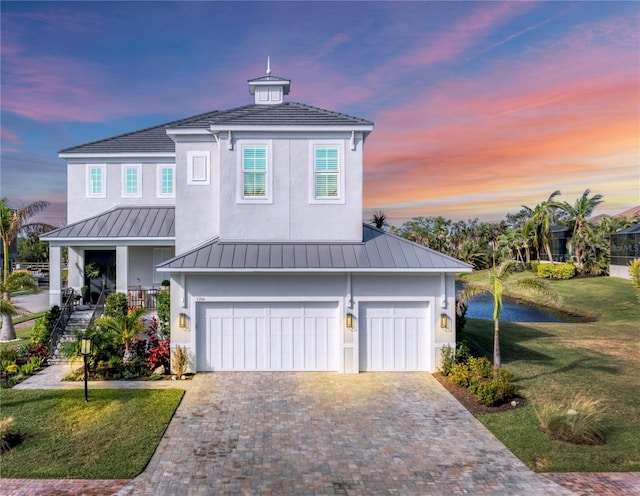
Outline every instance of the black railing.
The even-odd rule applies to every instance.
[[[113,291],[107,289],[103,287],[96,303],[91,314],[87,327],[88,328],[94,325],[96,319],[102,316],[104,312],[104,308],[107,295]]]
[[[139,289],[130,287],[127,293],[129,306],[136,308],[143,308],[147,310],[157,310],[157,295],[164,289]]]
[[[50,353],[54,353],[59,341],[65,330],[68,321],[75,308],[76,297],[74,288],[67,288],[62,291],[62,306],[60,315],[53,327],[50,338],[51,344]]]

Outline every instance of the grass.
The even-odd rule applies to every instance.
[[[515,375],[515,382],[529,402],[526,407],[502,413],[479,416],[480,420],[517,456],[535,471],[640,471],[640,336],[640,306],[630,281],[604,277],[551,282],[565,304],[582,314],[591,313],[597,320],[590,322],[500,324],[500,340],[503,365]],[[576,445],[553,439],[539,430],[534,408],[547,402],[565,404],[578,394],[600,401],[604,407],[606,444],[597,446]],[[469,319],[462,335],[476,349],[491,358],[493,322]]]
[[[89,391],[89,403],[84,403],[84,390],[10,390],[1,390],[2,417],[13,417],[15,421],[14,427],[23,435],[23,442],[1,457],[2,477],[11,478],[69,478],[92,479],[130,479],[139,474],[147,465],[184,394],[183,390],[138,390],[122,389]]]

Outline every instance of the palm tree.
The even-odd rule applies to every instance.
[[[0,298],[0,314],[2,317],[2,329],[0,329],[0,342],[15,340],[16,336],[12,318],[16,314],[23,309],[14,304],[9,298]],[[36,289],[38,285],[34,276],[22,271],[16,271],[6,278],[0,286],[0,292],[9,294],[12,291],[20,289]]]
[[[590,189],[586,189],[581,196],[575,201],[574,205],[564,202],[558,205],[568,216],[568,221],[572,228],[572,237],[570,240],[576,260],[576,265],[578,272],[583,272],[585,264],[587,260],[588,247],[590,239],[594,237],[594,232],[592,226],[587,222],[587,218],[591,216],[596,207],[604,201],[603,196],[598,193],[589,198]]]
[[[130,308],[126,314],[115,316],[103,316],[95,320],[96,324],[104,327],[116,333],[121,342],[125,345],[125,351],[123,361],[127,362],[131,360],[130,344],[132,340],[146,329],[141,317],[145,315],[146,311],[142,308]]]
[[[523,236],[526,238],[532,235],[533,246],[538,250],[538,259],[541,248],[546,251],[549,261],[553,264],[553,258],[550,241],[551,235],[551,228],[555,221],[554,216],[555,210],[559,209],[559,204],[554,201],[555,197],[561,194],[558,189],[551,194],[547,200],[539,204],[533,209],[523,206],[530,214],[530,219],[525,224],[523,228]]]
[[[48,202],[42,201],[38,201],[30,204],[19,209],[12,209],[9,205],[7,198],[0,199],[0,237],[2,241],[3,255],[3,275],[2,279],[3,283],[2,298],[6,301],[10,303],[10,288],[6,283],[10,273],[9,248],[22,231],[38,228],[44,231],[53,229],[53,226],[43,223],[27,223],[29,218],[43,210],[48,206]],[[11,313],[2,313],[2,330],[0,334],[0,340],[11,340],[16,339],[16,336]]]
[[[374,224],[376,228],[383,229],[387,224],[386,220],[386,216],[383,211],[376,211],[373,215],[372,219],[372,223]]]
[[[519,292],[526,291],[535,292],[546,297],[555,297],[556,293],[552,290],[544,280],[536,277],[527,277],[515,279],[510,279],[520,264],[513,260],[507,260],[489,270],[489,282],[468,282],[458,296],[458,302],[456,306],[457,313],[461,314],[463,306],[472,298],[484,294],[492,294],[494,301],[493,319],[494,323],[494,342],[493,359],[494,375],[497,377],[501,362],[499,339],[499,319],[503,304],[503,296],[516,296]]]

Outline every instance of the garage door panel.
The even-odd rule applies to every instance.
[[[405,371],[428,370],[429,365],[428,352],[430,344],[427,316],[427,304],[422,302],[362,302],[360,306],[359,316],[360,324],[359,351],[360,363],[360,370],[367,371]]]
[[[337,328],[337,303],[313,302],[243,303],[207,303],[199,313],[201,317],[197,336],[198,370],[337,370],[339,366],[339,346]]]

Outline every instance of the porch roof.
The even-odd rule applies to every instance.
[[[41,236],[42,240],[50,242],[68,241],[97,240],[112,241],[126,239],[154,239],[175,240],[175,207],[171,206],[154,207],[137,206],[133,207],[118,207],[98,215],[49,232]]]
[[[387,233],[366,223],[363,227],[363,242],[335,242],[331,243],[311,242],[224,242],[216,238],[188,252],[162,263],[157,267],[160,272],[272,272],[276,271],[293,272],[469,272],[473,269],[468,264],[392,234]]]

